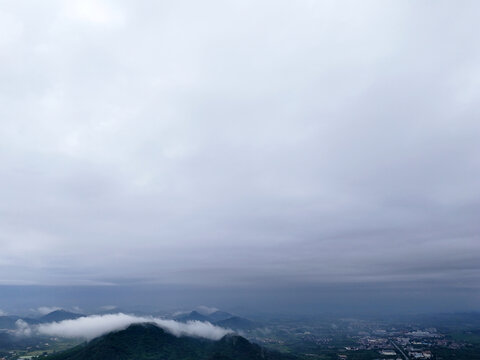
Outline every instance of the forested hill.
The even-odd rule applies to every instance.
[[[217,341],[188,337],[177,337],[152,324],[136,324],[130,326],[126,329],[108,334],[61,353],[49,356],[47,360],[147,360],[258,360],[286,360],[295,358],[280,354],[268,352],[259,346],[251,343],[243,337],[235,335],[228,335]]]

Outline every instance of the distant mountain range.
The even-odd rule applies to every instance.
[[[200,313],[197,311],[193,311],[189,313],[181,315],[176,317],[175,320],[182,322],[195,321],[200,321],[204,322],[207,321],[215,325],[226,328],[229,328],[233,330],[248,330],[256,328],[261,327],[261,324],[255,322],[248,319],[233,315],[227,312],[221,311],[216,311],[210,314],[205,315]]]
[[[0,329],[11,330],[16,328],[16,323],[18,320],[22,320],[29,324],[36,324],[40,323],[39,319],[35,319],[26,317],[22,317],[13,315],[3,315],[5,316],[0,316]]]
[[[182,322],[194,321],[209,322],[215,325],[238,331],[241,330],[248,330],[261,327],[261,324],[242,317],[236,316],[227,312],[219,310],[209,314],[202,314],[195,310],[188,313],[180,315],[174,318],[176,320]],[[18,320],[22,320],[31,325],[43,323],[56,322],[77,319],[85,315],[75,313],[60,309],[49,313],[38,318],[23,317],[11,315],[0,316],[0,329],[12,330],[16,328],[16,323]],[[113,311],[109,311],[108,313],[116,313]]]
[[[294,358],[287,355],[269,352],[257,345],[251,343],[243,337],[235,335],[228,335],[217,341],[188,337],[177,337],[167,332],[154,324],[134,324],[124,330],[113,332],[61,353],[49,356],[46,360],[168,360],[285,360]]]
[[[66,311],[64,310],[56,310],[54,311],[49,313],[39,318],[38,320],[43,323],[53,322],[57,322],[65,320],[70,320],[79,318],[85,315],[83,315]]]
[[[11,330],[17,328],[16,323],[19,319],[31,325],[42,323],[57,322],[65,320],[76,319],[85,315],[83,315],[74,313],[63,310],[56,310],[45,315],[39,318],[22,317],[14,315],[8,315],[0,316],[0,329]]]

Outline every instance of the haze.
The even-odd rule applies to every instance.
[[[19,306],[70,306],[137,305],[157,307],[205,305],[263,310],[315,311],[356,310],[479,310],[480,250],[479,228],[480,208],[480,42],[479,3],[474,1],[248,1],[11,1],[0,3],[0,308]]]

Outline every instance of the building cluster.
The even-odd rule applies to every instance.
[[[339,358],[347,359],[349,351],[370,350],[378,351],[379,355],[383,358],[392,360],[397,359],[403,360],[412,359],[426,360],[435,358],[431,348],[442,347],[452,349],[458,349],[465,345],[448,339],[434,328],[420,329],[413,330],[410,328],[406,329],[371,329],[371,331],[363,331],[358,333],[359,335],[356,339],[356,345],[343,347],[347,354],[343,353],[338,354]]]

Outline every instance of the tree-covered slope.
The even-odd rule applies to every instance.
[[[217,341],[188,337],[177,337],[152,324],[135,324],[124,330],[108,334],[64,352],[50,356],[47,360],[168,360],[264,360],[287,359],[283,355],[268,353],[260,347],[239,336],[229,335]]]

